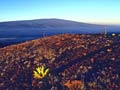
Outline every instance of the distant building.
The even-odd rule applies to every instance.
[[[112,36],[116,36],[115,32],[114,34],[113,32]]]

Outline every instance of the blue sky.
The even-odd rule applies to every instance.
[[[50,18],[56,18],[72,20],[82,22],[96,23],[105,24],[120,24],[120,0],[0,0],[0,22],[5,21],[25,20],[33,19]]]

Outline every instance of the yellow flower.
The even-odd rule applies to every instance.
[[[45,69],[44,66],[40,66],[42,67],[35,68],[37,69],[33,71],[34,75],[33,73],[34,77],[34,78],[39,79],[43,79],[47,74],[49,70],[50,69]]]

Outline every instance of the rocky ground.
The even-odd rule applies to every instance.
[[[80,81],[81,85],[82,88],[78,87],[75,89],[80,88],[79,90],[87,89],[88,90],[119,90],[120,86],[120,69],[119,71],[120,65],[120,46],[120,37],[116,35],[117,36],[108,35],[106,36],[102,34],[88,35],[80,34],[61,34],[63,35],[58,35],[54,36],[46,37],[39,39],[30,41],[20,44],[5,47],[0,49],[0,90],[66,90],[67,87],[65,85],[69,80],[73,82],[75,80]],[[41,80],[33,78],[33,72],[36,68],[42,66],[44,66],[45,68],[49,68],[49,72],[46,77]]]

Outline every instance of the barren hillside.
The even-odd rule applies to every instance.
[[[119,36],[115,36],[113,37],[110,35],[106,36],[106,38],[103,34],[91,35],[87,35],[82,34],[78,35],[74,34],[63,34],[61,35],[57,35],[43,38],[26,42],[21,44],[14,45],[5,47],[0,49],[0,90],[50,90],[54,90],[50,88],[58,88],[56,89],[63,88],[59,90],[64,90],[65,88],[64,84],[69,80],[77,80],[82,82],[84,87],[84,88],[88,88],[90,90],[103,90],[103,88],[110,90],[111,86],[115,90],[117,90],[120,86],[120,78],[119,74],[120,70],[117,68],[120,68],[119,66],[120,62],[120,41]],[[33,72],[36,68],[41,66],[45,66],[43,67],[48,68],[50,70],[48,74],[44,79],[40,80],[33,78]]]

